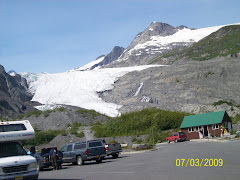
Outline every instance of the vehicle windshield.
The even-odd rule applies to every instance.
[[[101,141],[92,141],[94,142],[89,142],[89,147],[103,146]]]
[[[26,151],[23,148],[18,142],[2,142],[4,143],[0,143],[0,158],[3,157],[17,156],[22,155],[27,155]]]

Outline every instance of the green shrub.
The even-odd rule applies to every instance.
[[[44,118],[48,117],[50,114],[51,112],[52,114],[53,110],[47,110],[43,112],[44,116]]]
[[[69,134],[76,135],[77,135],[78,131],[78,128],[76,127],[72,127],[69,132],[71,133]]]
[[[154,132],[158,132],[170,129],[174,129],[179,128],[184,117],[184,116],[189,115],[189,114],[181,112],[177,112],[167,111],[155,108],[152,108],[148,109],[144,109],[140,111],[123,114],[119,117],[113,118],[109,118],[109,120],[101,123],[101,122],[94,123],[91,130],[95,131],[95,136],[98,137],[106,137],[127,136],[135,135],[150,134],[152,131],[152,127],[154,130]]]
[[[91,115],[91,119],[95,119],[97,116],[102,115],[94,110],[79,109],[77,112],[79,113],[84,117],[86,117],[88,113],[89,114]]]
[[[84,137],[84,132],[82,130],[81,132],[76,134],[76,136],[80,138]]]
[[[134,142],[136,142],[137,138],[136,137],[132,137],[131,141]]]
[[[231,119],[233,124],[237,124],[240,120],[240,114],[238,114],[234,117],[231,117]]]
[[[137,144],[140,144],[144,141],[140,138],[138,138],[136,141]]]
[[[77,136],[78,134],[79,127],[83,125],[82,124],[77,122],[78,121],[74,121],[69,132],[71,132],[69,133]]]
[[[50,141],[58,135],[66,133],[66,131],[64,130],[54,130],[42,131],[36,130],[35,132],[35,136],[34,138],[29,140],[23,141],[23,145],[26,146],[24,145],[38,146],[40,145],[49,143]]]
[[[116,139],[114,138],[110,140],[109,143],[110,144],[117,143]]]
[[[82,124],[77,122],[78,121],[74,121],[72,125],[72,127],[77,128],[81,126],[82,126]]]
[[[67,128],[71,126],[72,125],[68,122],[66,125]]]
[[[58,107],[60,108],[56,108],[55,111],[63,112],[68,110],[63,107]]]
[[[42,111],[38,110],[36,110],[25,114],[26,119],[27,118],[31,116],[35,115],[35,117],[39,117],[42,113]]]
[[[24,115],[22,114],[18,116],[17,119],[23,119]]]
[[[236,103],[232,100],[228,101],[224,100],[220,100],[218,101],[213,103],[214,106],[218,106],[224,104],[226,104],[230,106],[234,106],[235,104]]]

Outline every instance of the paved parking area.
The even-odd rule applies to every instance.
[[[95,162],[86,162],[86,165],[82,166],[78,166],[69,164],[64,166],[63,170],[56,171],[48,170],[40,172],[39,179],[45,180],[48,179],[76,179],[91,180],[95,179],[102,180],[114,179],[118,180],[152,180],[167,179],[172,180],[177,179],[182,180],[195,179],[200,180],[204,179],[219,180],[239,179],[240,175],[240,140],[236,140],[234,141],[217,142],[207,141],[189,141],[177,143],[163,144],[158,145],[155,151],[150,151],[134,154],[123,154],[117,159],[108,158],[100,164],[96,164]],[[208,164],[208,166],[204,166],[209,159],[213,159],[213,164]],[[197,158],[201,161],[204,160],[201,166],[196,163]],[[216,164],[219,159],[223,160],[222,166]],[[181,164],[176,164],[176,159],[181,159]],[[214,164],[214,159],[215,161],[215,167]],[[188,158],[189,160],[187,165]]]

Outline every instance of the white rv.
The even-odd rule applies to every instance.
[[[28,120],[24,120],[22,121],[18,121],[0,122],[0,180],[5,179],[11,179],[15,180],[24,179],[38,179],[38,172],[36,159],[26,153],[19,141],[30,139],[34,137],[35,133],[33,128]]]

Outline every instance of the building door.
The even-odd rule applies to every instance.
[[[204,136],[208,136],[208,127],[206,126],[204,126]]]
[[[232,129],[232,127],[231,122],[228,122],[228,132],[231,133]]]

